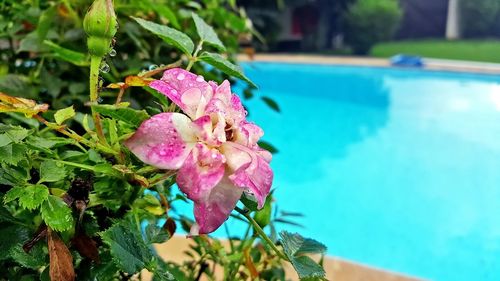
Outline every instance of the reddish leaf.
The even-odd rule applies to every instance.
[[[173,237],[174,234],[176,230],[176,226],[175,222],[172,218],[168,218],[165,223],[163,227],[168,232],[170,236],[168,237]]]
[[[100,263],[99,252],[98,250],[96,241],[95,241],[84,233],[78,233],[78,234],[74,236],[72,240],[72,244],[76,249],[79,253],[82,256],[90,259],[96,263]]]
[[[48,247],[50,262],[50,268],[49,273],[51,281],[75,281],[75,274],[73,266],[73,258],[68,248],[55,232],[54,233],[49,227],[47,231],[48,235]]]

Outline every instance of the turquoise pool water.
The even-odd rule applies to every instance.
[[[283,210],[303,213],[305,217],[298,220],[305,228],[282,226],[327,244],[329,254],[372,266],[433,280],[452,281],[469,280],[500,280],[500,77],[493,76],[382,68],[307,65],[274,63],[246,63],[244,67],[246,73],[260,88],[256,97],[246,103],[250,113],[249,118],[262,126],[265,131],[264,140],[271,142],[280,150],[273,160],[277,205]],[[282,113],[273,112],[259,100],[259,96],[269,96],[279,103]]]

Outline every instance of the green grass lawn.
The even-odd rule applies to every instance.
[[[420,40],[418,41],[410,41],[390,42],[377,44],[371,51],[371,55],[375,57],[390,57],[397,54],[401,54],[418,55],[424,57],[446,59],[463,60],[500,63],[500,40],[470,40],[456,41],[434,40]]]

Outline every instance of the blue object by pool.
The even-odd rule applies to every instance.
[[[391,64],[395,66],[412,67],[420,67],[424,66],[423,59],[419,56],[418,56],[400,54],[394,56],[390,58]]]
[[[246,103],[250,113],[249,118],[262,126],[265,132],[264,140],[271,142],[280,150],[271,163],[275,172],[276,204],[283,210],[303,213],[305,217],[299,220],[306,228],[282,227],[321,241],[328,246],[328,254],[363,263],[368,265],[428,279],[445,281],[500,280],[500,77],[481,75],[380,68],[264,63],[249,63],[244,65],[245,72],[260,88],[255,97]],[[259,98],[266,95],[277,101],[281,108],[281,113],[272,112]],[[235,220],[229,220],[229,230],[234,231]],[[225,235],[223,226],[215,235]]]

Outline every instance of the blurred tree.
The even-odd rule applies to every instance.
[[[494,33],[495,23],[498,19],[500,15],[500,0],[477,0],[473,1],[467,0],[460,0],[460,6],[461,23],[462,35],[465,37],[483,37],[488,36]]]

